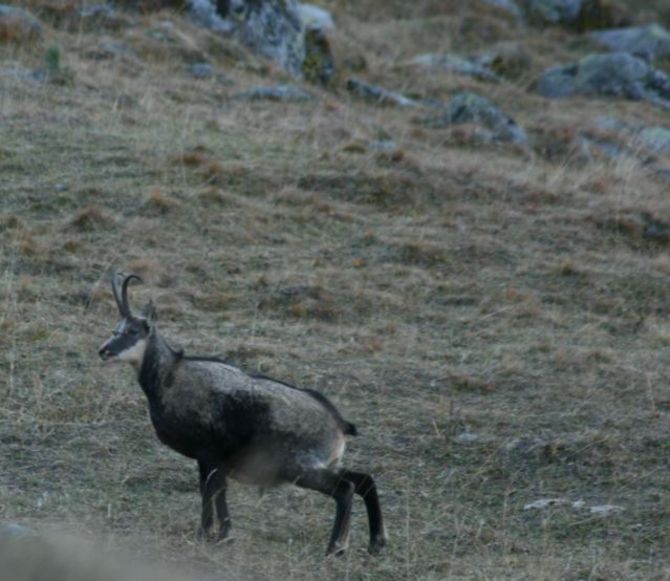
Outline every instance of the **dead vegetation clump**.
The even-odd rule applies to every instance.
[[[115,222],[109,214],[98,206],[87,206],[78,212],[68,223],[68,228],[81,232],[91,232],[102,229],[109,229],[114,227]]]
[[[151,190],[145,202],[145,209],[150,213],[159,214],[166,214],[175,210],[179,207],[180,204],[178,200],[172,196],[163,192],[161,189],[156,187]]]

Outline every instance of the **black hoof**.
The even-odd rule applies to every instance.
[[[329,547],[326,553],[326,557],[331,557],[331,556],[335,557],[340,558],[344,556],[346,552],[347,546],[334,545]]]
[[[216,543],[219,544],[231,544],[233,543],[235,539],[231,536],[230,531],[222,531],[217,534],[216,539]]]
[[[212,528],[205,528],[201,526],[197,529],[196,538],[202,542],[209,542],[215,539],[214,537]]]
[[[368,551],[370,554],[375,556],[380,554],[386,545],[387,541],[385,537],[381,537],[371,541],[368,547]]]

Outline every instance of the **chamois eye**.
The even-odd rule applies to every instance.
[[[139,333],[138,329],[134,328],[130,328],[128,332],[129,335],[134,336],[138,335]]]

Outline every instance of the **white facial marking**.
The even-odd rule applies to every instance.
[[[121,352],[115,358],[120,361],[126,361],[136,366],[140,365],[143,359],[146,348],[146,339],[140,339],[135,344]]]

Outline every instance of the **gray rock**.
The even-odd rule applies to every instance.
[[[379,139],[371,141],[368,145],[368,147],[371,151],[382,152],[388,152],[393,151],[397,149],[397,144],[394,140],[390,139]]]
[[[630,53],[650,61],[670,56],[670,32],[658,24],[651,24],[647,26],[621,28],[592,32],[589,36],[599,43],[613,51],[621,51]]]
[[[47,81],[47,72],[40,70],[34,70],[25,68],[18,65],[13,66],[0,67],[0,80],[2,77],[12,79],[23,81],[28,81],[41,83]]]
[[[214,67],[209,63],[203,62],[191,63],[187,68],[189,74],[193,77],[199,79],[205,79],[213,77],[215,71]]]
[[[474,62],[490,71],[500,79],[506,79],[519,80],[524,78],[530,71],[532,64],[532,56],[526,47],[522,44],[514,42],[502,43],[478,55],[474,60]]]
[[[526,132],[510,117],[503,112],[486,98],[474,93],[467,92],[458,94],[449,101],[444,112],[438,116],[424,120],[424,124],[433,128],[441,128],[464,123],[474,123],[491,132],[491,137],[494,141],[521,144],[525,144],[529,141]]]
[[[641,129],[637,137],[638,141],[646,147],[651,150],[658,153],[670,153],[670,129],[662,127],[646,127]]]
[[[85,54],[88,57],[97,60],[126,59],[133,61],[137,61],[137,55],[134,50],[131,49],[122,43],[106,38],[102,38],[96,48],[88,50]]]
[[[191,0],[190,7],[192,16],[196,21],[217,31],[233,37],[254,52],[273,61],[296,78],[303,78],[303,63],[305,59],[305,47],[303,23],[295,0],[283,0],[279,2],[268,0],[231,0],[215,3],[210,0]]]
[[[0,524],[0,540],[5,539],[14,539],[32,537],[37,534],[31,529],[17,523],[9,522],[7,523]]]
[[[398,92],[391,91],[381,87],[369,84],[358,79],[352,78],[347,81],[347,90],[355,96],[384,105],[393,105],[403,107],[416,107],[424,105],[425,103],[408,97]]]
[[[315,100],[315,97],[309,92],[295,85],[277,85],[266,87],[258,87],[235,96],[238,98],[253,100],[266,100],[282,102],[305,102]]]
[[[625,122],[615,118],[609,117],[600,117],[594,120],[594,129],[614,134],[617,138],[630,153],[637,152],[638,154],[641,147],[650,151],[663,154],[670,153],[670,129],[659,126],[647,126]]]
[[[571,65],[554,67],[546,70],[536,82],[536,91],[545,97],[558,98],[577,96],[603,95],[635,100],[645,100],[666,108],[670,108],[670,78],[664,73],[650,66],[647,62],[628,53],[620,52],[608,54],[592,54]]]
[[[525,0],[525,12],[529,21],[544,25],[565,24],[570,25],[576,22],[582,9],[583,0]]]
[[[416,56],[409,61],[409,64],[421,66],[429,69],[464,75],[491,82],[499,82],[501,78],[484,65],[475,61],[457,55],[446,53],[431,53]]]
[[[517,3],[513,0],[483,0],[487,5],[493,6],[502,10],[508,13],[513,16],[519,20],[524,20],[523,12]]]
[[[298,5],[298,10],[304,26],[308,30],[319,30],[323,32],[331,31],[335,29],[335,22],[330,12],[320,7],[310,4],[303,3]]]
[[[28,11],[20,8],[4,4],[0,4],[0,41],[5,40],[18,43],[35,40],[42,36],[42,26],[39,20]]]

